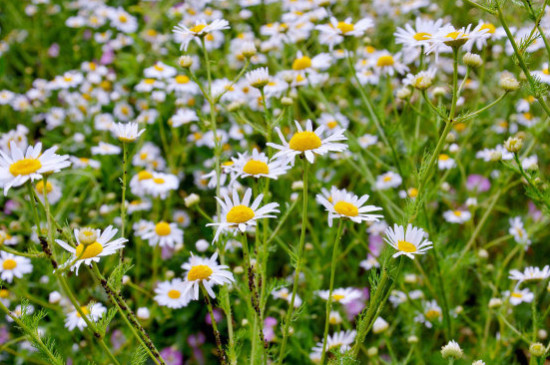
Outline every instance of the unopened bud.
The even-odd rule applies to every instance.
[[[465,65],[474,68],[476,68],[480,67],[483,63],[482,59],[478,54],[470,53],[466,53],[463,57],[463,61]]]
[[[179,65],[183,68],[188,68],[192,66],[193,62],[192,56],[184,55],[180,57],[178,61]]]

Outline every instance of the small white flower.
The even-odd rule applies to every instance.
[[[414,260],[414,255],[423,255],[430,249],[433,247],[431,242],[426,239],[426,234],[423,229],[414,227],[410,224],[405,228],[402,226],[395,224],[393,228],[388,227],[385,232],[386,237],[385,238],[386,242],[398,251],[398,252],[393,255],[394,258],[399,256],[404,255]]]
[[[189,261],[181,266],[185,271],[186,269],[183,296],[192,300],[198,300],[199,296],[199,287],[202,285],[210,297],[215,298],[215,294],[213,291],[213,285],[220,285],[231,284],[234,280],[233,274],[228,270],[228,266],[224,265],[219,265],[217,262],[218,253],[216,252],[209,258],[203,258],[192,255]]]

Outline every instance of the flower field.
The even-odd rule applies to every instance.
[[[546,0],[348,0],[157,0],[3,0],[0,5],[0,364],[154,364],[158,365],[209,364],[404,364],[543,365],[550,354],[550,250],[549,121],[550,1]]]

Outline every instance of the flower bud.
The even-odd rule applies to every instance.
[[[445,88],[446,87],[435,87],[432,91],[433,95],[437,97],[438,96],[445,96],[447,92]]]
[[[150,312],[148,308],[146,307],[141,307],[137,309],[137,314],[136,312],[137,318],[139,318],[141,320],[148,320],[150,317]]]
[[[205,252],[209,247],[210,246],[208,242],[204,239],[201,239],[196,242],[195,246],[198,252]]]
[[[496,308],[501,306],[502,304],[502,300],[499,298],[492,298],[489,300],[488,307],[491,308]]]
[[[396,97],[399,99],[405,100],[409,98],[411,96],[412,92],[409,87],[403,87],[396,91]]]
[[[194,194],[191,194],[187,197],[184,200],[185,206],[189,208],[190,207],[200,202],[200,197],[196,194],[192,193]]]
[[[193,62],[192,56],[184,55],[180,57],[178,61],[179,65],[183,68],[188,68],[192,66]]]
[[[407,338],[407,342],[410,344],[414,344],[419,342],[419,338],[417,336],[413,335],[412,335]]]
[[[370,357],[374,357],[378,355],[378,349],[375,347],[370,347],[367,351],[367,355]]]
[[[501,76],[499,84],[501,88],[508,92],[514,91],[519,89],[520,85],[520,84],[517,80],[512,74],[508,73],[503,73]]]
[[[515,137],[510,137],[505,141],[504,145],[505,147],[509,152],[516,153],[520,151],[523,145],[523,140],[519,138]]]
[[[287,106],[291,106],[293,105],[293,101],[292,98],[287,97],[283,97],[282,99],[281,97],[281,101],[282,105]]]
[[[541,343],[537,342],[530,345],[529,350],[529,351],[532,355],[536,357],[540,357],[544,355],[546,351],[545,350],[545,346]]]
[[[458,343],[453,340],[450,340],[448,344],[444,345],[441,350],[442,357],[445,359],[458,359],[462,358],[463,354],[463,352]]]
[[[250,41],[244,43],[241,49],[241,52],[244,57],[249,58],[254,57],[252,56],[256,55],[257,51],[256,47],[254,43]]]
[[[463,61],[465,65],[473,68],[477,68],[481,66],[483,63],[482,58],[477,54],[467,52],[463,57]]]

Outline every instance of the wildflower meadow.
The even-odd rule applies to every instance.
[[[193,365],[373,364],[550,365],[550,258],[550,126],[550,0],[0,0],[0,364]]]

